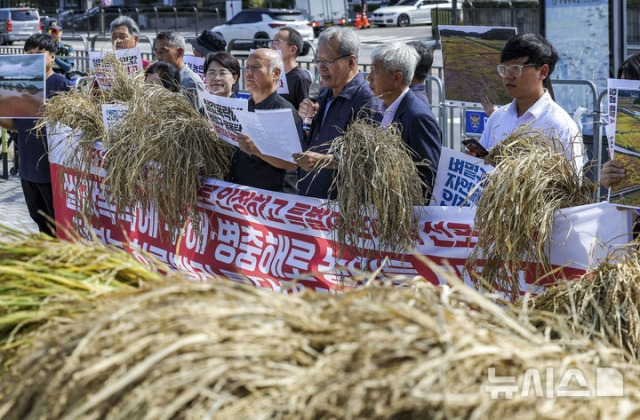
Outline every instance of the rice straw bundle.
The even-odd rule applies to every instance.
[[[603,338],[613,345],[625,350],[633,360],[638,360],[640,343],[640,254],[637,250],[627,250],[618,259],[604,262],[575,281],[560,283],[532,299],[531,305],[534,309],[567,315],[575,329],[590,337]]]
[[[410,151],[403,141],[397,126],[383,128],[376,122],[359,117],[349,127],[343,135],[334,139],[328,152],[337,157],[337,170],[329,191],[337,191],[337,198],[334,204],[339,208],[339,216],[335,227],[336,241],[340,247],[351,245],[366,257],[369,251],[361,238],[378,237],[377,247],[372,243],[372,249],[400,253],[412,248],[417,237],[419,217],[414,207],[425,205],[424,184],[410,155]]]
[[[107,174],[105,181],[109,186],[110,197],[120,212],[139,203],[145,212],[153,205],[159,212],[161,217],[169,226],[172,233],[183,226],[185,217],[191,218],[198,229],[200,214],[197,207],[197,191],[207,177],[224,179],[228,171],[232,147],[218,138],[207,120],[198,113],[182,94],[177,94],[157,85],[145,85],[143,89],[136,89],[129,103],[128,111],[112,133],[109,147],[105,155]]]
[[[482,287],[492,290],[497,287],[506,293],[510,293],[514,302],[519,296],[518,272],[526,267],[529,261],[537,261],[541,264],[536,267],[536,278],[543,279],[550,269],[547,250],[555,213],[559,209],[591,203],[592,183],[580,176],[565,156],[561,144],[540,131],[525,127],[516,131],[492,150],[491,155],[496,164],[478,203],[473,226],[478,234],[478,243],[467,261],[466,266]],[[486,259],[481,274],[474,272],[479,260]]]
[[[453,289],[405,279],[411,285],[404,289],[375,284],[340,295],[280,295],[227,281],[213,284],[183,283],[160,287],[107,302],[72,325],[53,327],[0,382],[0,416],[6,419],[38,418],[187,419],[287,419],[340,418],[365,419],[416,418],[538,419],[543,418],[634,418],[640,415],[640,366],[627,363],[619,350],[592,343],[568,331],[559,340],[551,341],[529,324],[525,314],[511,314],[452,278]],[[618,368],[624,380],[625,396],[592,398],[534,396],[538,391],[534,386],[522,396],[525,371],[533,369],[540,374],[541,392],[553,393],[566,369],[577,368],[592,387],[598,367]],[[518,391],[511,400],[502,395],[491,397],[489,371],[493,367],[498,378],[516,376]],[[601,377],[597,388],[611,386],[616,382]]]
[[[58,316],[74,315],[70,302],[82,302],[93,305],[96,298],[105,294],[134,290],[148,283],[166,279],[158,270],[166,272],[167,268],[154,262],[152,266],[141,263],[132,255],[122,250],[105,247],[98,242],[85,243],[60,241],[45,235],[28,235],[0,225],[0,360],[7,358],[7,350],[29,343],[28,333],[36,327]]]
[[[183,226],[186,217],[192,218],[196,231],[200,225],[200,215],[197,208],[197,191],[207,177],[224,179],[228,171],[232,147],[217,138],[208,121],[198,113],[181,93],[175,93],[156,85],[146,84],[142,73],[128,75],[125,67],[111,54],[104,59],[108,65],[101,75],[110,81],[111,89],[97,89],[91,84],[80,89],[75,89],[52,98],[47,106],[41,126],[63,123],[81,137],[68,143],[74,148],[67,156],[70,160],[63,164],[79,170],[79,181],[90,189],[95,187],[89,180],[91,164],[96,164],[94,147],[96,141],[101,141],[106,150],[104,165],[107,174],[105,180],[107,199],[120,213],[139,204],[143,212],[153,207],[159,211],[161,219],[168,224],[172,236]],[[102,120],[101,104],[124,104],[129,110],[118,125],[107,133]],[[93,204],[89,200],[79,205],[86,218],[93,216]],[[89,190],[86,196],[93,197]]]

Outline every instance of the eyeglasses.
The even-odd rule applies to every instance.
[[[283,44],[285,45],[292,46],[296,44],[294,44],[286,43],[280,40],[279,40],[275,39],[277,40],[272,40],[268,41],[267,46],[269,47],[283,45]]]
[[[537,67],[540,65],[536,64],[512,65],[508,66],[504,65],[500,64],[502,65],[497,65],[497,70],[500,76],[504,77],[508,75],[515,78],[522,76],[522,71],[524,67]]]
[[[325,67],[327,67],[337,60],[352,56],[350,54],[346,54],[331,60],[319,60],[315,59],[311,60],[312,63],[318,66]]]
[[[228,71],[224,70],[221,70],[218,72],[211,70],[209,71],[207,71],[206,76],[211,78],[214,79],[218,77],[220,78],[224,78],[229,76],[233,74],[232,73]]]
[[[53,35],[56,35],[60,32],[57,29],[51,28],[48,31],[49,33]]]

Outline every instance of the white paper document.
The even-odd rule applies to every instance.
[[[262,154],[282,159],[290,162],[294,162],[292,154],[302,152],[300,140],[291,109],[262,110],[256,110],[255,112],[235,111],[235,114],[239,121],[242,127],[242,133],[249,135],[256,146]]]

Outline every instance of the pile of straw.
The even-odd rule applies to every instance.
[[[357,118],[349,127],[343,135],[334,139],[328,153],[337,157],[337,169],[330,190],[337,192],[337,198],[333,204],[339,208],[339,216],[335,227],[336,241],[341,247],[352,245],[362,254],[367,256],[371,249],[396,253],[402,253],[414,247],[417,236],[419,217],[414,207],[425,205],[425,186],[411,157],[411,152],[402,140],[398,126],[382,127],[377,123],[363,118]],[[366,247],[367,238],[378,239],[377,245],[370,242],[371,248]]]
[[[199,230],[200,216],[197,206],[197,191],[206,177],[224,179],[228,173],[232,147],[218,138],[207,120],[197,112],[182,93],[174,93],[157,85],[145,84],[143,74],[128,75],[124,66],[113,57],[109,67],[111,73],[106,75],[112,85],[112,89],[96,89],[91,84],[59,95],[51,99],[45,109],[41,126],[63,124],[69,127],[81,137],[70,142],[72,149],[68,155],[69,161],[63,164],[79,170],[80,181],[89,179],[91,165],[96,164],[94,147],[97,140],[106,148],[105,160],[101,163],[106,171],[107,199],[120,213],[139,204],[143,212],[155,208],[173,236],[183,225],[186,217],[193,219],[195,228]],[[128,107],[126,115],[114,130],[107,132],[102,121],[101,104],[122,104]],[[94,206],[88,201],[81,209],[87,218],[91,218]],[[90,189],[94,188],[90,182],[83,182]]]
[[[627,363],[619,350],[587,341],[562,326],[562,318],[555,318],[563,335],[553,342],[528,323],[526,312],[511,314],[451,277],[453,288],[437,287],[414,280],[405,289],[376,284],[339,295],[278,295],[239,284],[223,282],[214,284],[181,283],[121,297],[84,316],[77,323],[50,328],[10,374],[1,377],[0,417],[7,419],[38,418],[191,419],[348,418],[357,419],[424,418],[530,419],[551,418],[636,418],[640,413],[640,366]],[[623,376],[626,396],[593,398],[537,396],[534,386],[523,396],[523,378],[528,368],[540,373],[540,392],[554,393],[560,377],[569,368],[577,368],[593,388],[597,367],[617,368]],[[492,399],[488,373],[493,366],[498,386],[514,374],[518,391],[511,400],[501,394]],[[600,378],[599,388],[613,385]]]
[[[58,241],[46,235],[28,235],[0,225],[0,362],[4,362],[10,354],[9,350],[28,344],[32,337],[29,333],[39,326],[57,317],[76,315],[72,302],[81,302],[89,306],[94,305],[97,299],[105,294],[127,292],[166,279],[158,270],[167,271],[161,264],[146,265],[140,262],[132,255],[122,250],[108,248],[96,241],[88,243]]]
[[[591,338],[604,340],[628,352],[631,359],[638,360],[640,343],[640,253],[636,250],[627,250],[620,255],[618,261],[612,259],[588,272],[576,281],[562,283],[533,298],[530,306],[535,309],[567,315],[573,328]]]
[[[529,261],[539,262],[535,274],[537,279],[551,271],[548,255],[549,240],[556,210],[591,203],[592,183],[582,177],[565,157],[561,144],[540,131],[525,127],[516,131],[491,151],[491,156],[496,163],[495,169],[491,174],[479,200],[474,220],[474,226],[478,236],[478,243],[465,265],[481,286],[493,291],[495,287],[510,295],[515,302],[519,297],[518,273],[527,267]],[[486,260],[480,273],[475,270],[482,258]]]

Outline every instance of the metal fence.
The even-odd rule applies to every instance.
[[[463,21],[465,25],[476,26],[497,26],[516,27],[518,33],[529,32],[539,33],[539,12],[538,8],[477,8],[472,6],[463,8]]]
[[[224,10],[215,7],[211,8],[199,8],[195,7],[185,8],[170,7],[145,9],[135,8],[131,9],[115,7],[108,11],[100,8],[93,8],[86,12],[76,13],[72,11],[62,11],[57,14],[57,18],[64,26],[65,34],[73,36],[80,34],[85,34],[89,36],[97,34],[104,35],[109,32],[109,26],[111,22],[121,15],[129,16],[138,23],[141,30],[150,30],[156,33],[169,30],[185,32],[192,32],[196,37],[205,29],[209,29],[225,22]]]

